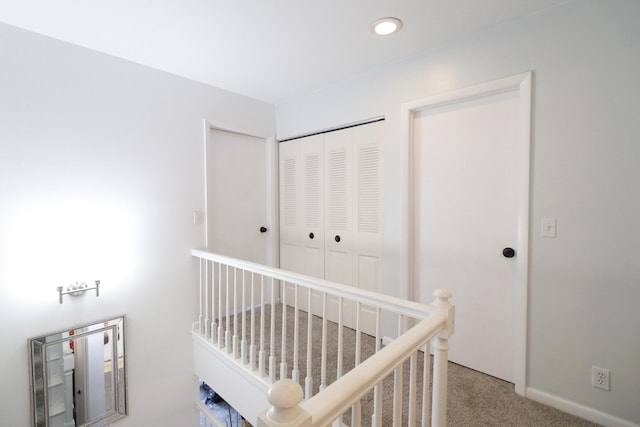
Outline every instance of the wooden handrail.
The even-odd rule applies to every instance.
[[[221,255],[201,249],[192,249],[191,254],[195,257],[227,265],[270,277],[279,280],[302,285],[315,291],[326,292],[338,297],[342,296],[347,299],[360,301],[364,304],[382,308],[389,311],[419,319],[425,318],[430,310],[430,306],[400,298],[333,282],[251,262]]]

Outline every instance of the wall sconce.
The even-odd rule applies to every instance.
[[[85,282],[80,283],[76,282],[72,284],[68,285],[64,291],[62,286],[58,286],[57,288],[59,295],[59,303],[62,304],[63,302],[63,295],[79,296],[90,290],[96,289],[96,297],[100,296],[99,295],[99,290],[100,280],[96,280],[95,285],[91,287]]]

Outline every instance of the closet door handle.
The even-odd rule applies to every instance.
[[[335,241],[338,242],[340,242],[341,239],[339,235],[336,235],[335,237]]]
[[[262,227],[261,226],[259,230],[262,234],[263,233],[267,232],[267,228],[263,226]]]
[[[508,258],[512,258],[516,255],[515,250],[509,247],[507,247],[503,249],[502,253],[504,257]]]
[[[314,239],[315,236],[313,232],[312,232],[311,233],[310,232],[308,236],[310,239]]]

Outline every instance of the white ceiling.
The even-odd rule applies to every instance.
[[[521,17],[567,0],[265,0],[0,0],[0,21],[224,89],[275,104],[370,69],[464,37],[506,21]],[[384,16],[396,16],[404,21],[403,31],[385,39],[373,35],[369,28],[373,21]]]

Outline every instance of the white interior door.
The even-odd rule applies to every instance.
[[[516,261],[503,255],[503,248],[518,248],[518,165],[519,99],[517,91],[508,91],[426,109],[415,113],[413,123],[414,177],[414,276],[417,295],[421,302],[431,302],[434,289],[446,288],[452,291],[456,308],[456,329],[451,341],[450,360],[508,381],[513,382],[514,296]]]
[[[264,139],[211,128],[206,144],[207,216],[207,246],[210,251],[221,254],[267,265],[268,230],[261,233],[261,227],[267,227],[266,143]]]

